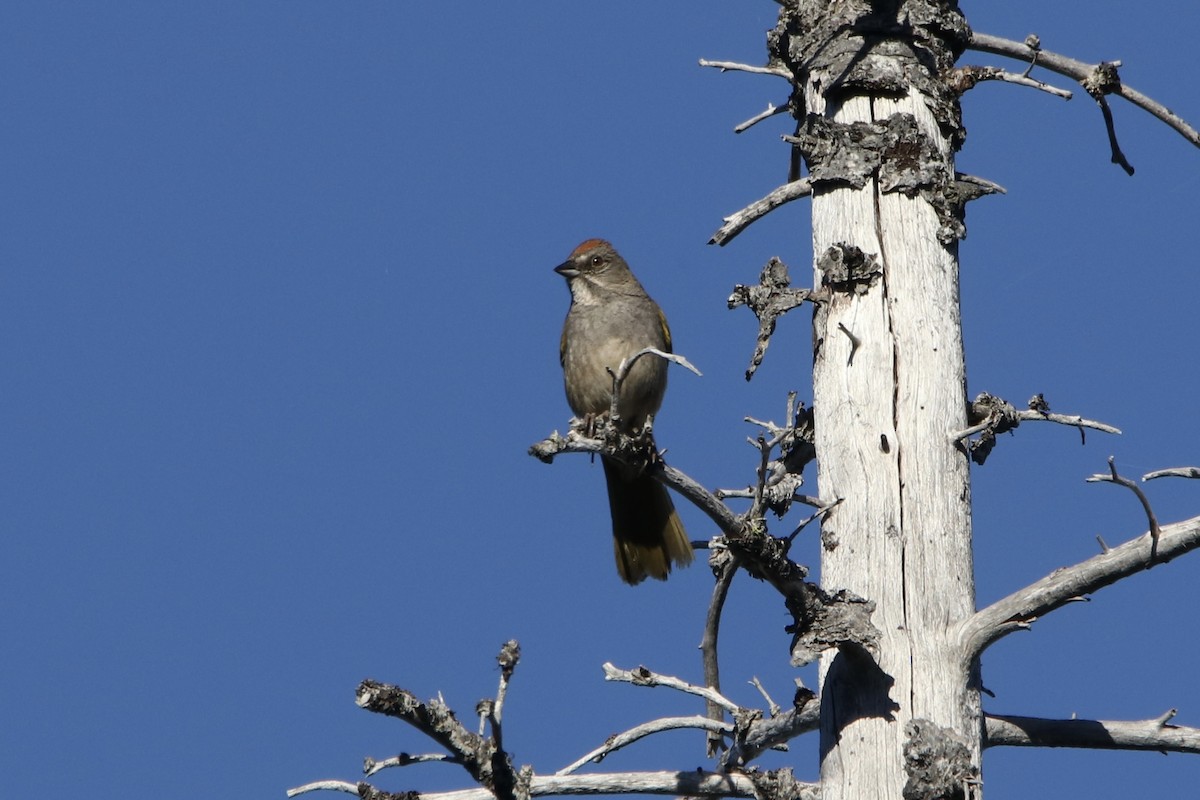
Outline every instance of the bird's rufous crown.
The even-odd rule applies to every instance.
[[[583,253],[597,248],[604,247],[612,250],[612,245],[605,240],[597,238],[593,238],[585,241],[578,245],[571,253],[571,259]]]

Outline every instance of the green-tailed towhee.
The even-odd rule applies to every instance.
[[[608,415],[611,405],[614,374],[624,359],[649,346],[670,353],[671,339],[665,316],[631,272],[625,260],[604,240],[590,239],[581,243],[555,271],[566,278],[573,298],[562,331],[560,354],[568,403],[576,415],[585,419]],[[616,564],[622,580],[635,585],[648,576],[665,581],[672,563],[686,566],[693,558],[692,548],[665,487],[643,470],[602,456],[612,518]],[[617,409],[622,431],[628,434],[638,433],[660,406],[666,389],[668,362],[649,353],[638,359],[622,384]]]

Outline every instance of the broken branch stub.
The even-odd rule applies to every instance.
[[[727,302],[728,308],[733,309],[743,305],[751,309],[759,321],[759,330],[751,363],[745,374],[746,381],[750,380],[763,360],[778,318],[787,312],[803,304],[805,300],[818,302],[813,290],[792,288],[787,267],[778,257],[772,257],[761,271],[759,284],[750,286],[737,284]]]
[[[903,789],[903,800],[964,800],[975,795],[969,788],[979,783],[980,771],[978,766],[972,763],[970,747],[955,732],[925,719],[913,719],[905,725],[904,764],[907,780]]]

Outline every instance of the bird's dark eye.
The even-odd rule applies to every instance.
[[[591,266],[600,266],[603,262],[603,257],[596,255],[591,258]]]

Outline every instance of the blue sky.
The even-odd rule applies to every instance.
[[[583,238],[611,238],[670,317],[677,346],[705,375],[676,371],[655,431],[671,462],[711,487],[745,485],[756,463],[742,416],[780,419],[789,388],[808,396],[809,312],[785,319],[754,382],[742,380],[756,328],[748,312],[723,308],[733,283],[753,281],[768,256],[782,256],[798,284],[808,283],[808,205],[794,202],[720,250],[704,244],[723,217],[785,181],[784,119],[735,135],[731,127],[787,95],[778,79],[699,69],[698,58],[762,62],[773,2],[550,3],[252,2],[44,2],[9,5],[0,37],[2,181],[0,299],[0,593],[6,666],[0,688],[5,796],[281,797],[285,788],[319,778],[355,779],[363,757],[431,749],[415,732],[355,708],[352,691],[364,676],[399,683],[428,698],[440,691],[464,715],[495,688],[498,645],[517,637],[525,653],[508,700],[506,739],[518,761],[551,772],[637,721],[697,710],[679,695],[602,683],[601,662],[645,666],[699,681],[697,645],[712,578],[698,565],[661,584],[625,588],[614,574],[600,469],[578,456],[544,467],[525,448],[568,420],[556,350],[568,292],[551,269]],[[974,471],[979,602],[987,603],[1049,572],[1144,531],[1144,518],[1129,492],[1082,482],[1112,455],[1127,474],[1200,461],[1197,425],[1195,198],[1200,152],[1125,102],[1112,103],[1133,179],[1112,165],[1096,104],[1080,92],[1070,103],[1010,85],[983,84],[964,100],[968,139],[958,166],[1009,189],[970,206],[962,282],[970,393],[986,390],[1019,402],[1042,391],[1055,408],[1121,426],[1119,439],[1028,424]],[[984,658],[990,712],[1144,720],[1178,706],[1180,724],[1200,725],[1199,646],[1190,614],[1200,601],[1200,556],[1131,579],[999,643]],[[1036,31],[1046,48],[1087,60],[1123,59],[1123,79],[1200,125],[1192,41],[1200,9],[1176,0],[1141,16],[1113,0],[1054,4],[964,2],[974,28],[1014,39]],[[1200,783],[1200,760],[1179,755],[989,751],[983,773],[989,797],[1166,795]],[[735,581],[724,631],[726,693],[748,705],[759,701],[745,681],[756,674],[779,700],[791,694],[783,607],[771,591],[744,578]],[[677,733],[609,758],[606,770],[702,765],[700,735]],[[1147,488],[1164,522],[1200,513],[1200,485],[1160,480]],[[464,787],[458,769],[430,764],[379,777],[389,790]],[[764,762],[816,777],[815,736]],[[701,515],[683,509],[693,539],[711,533]],[[815,536],[800,537],[799,560],[816,565]]]

